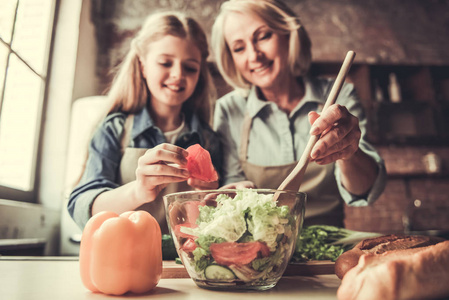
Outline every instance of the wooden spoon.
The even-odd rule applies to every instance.
[[[321,135],[312,135],[309,140],[303,153],[298,163],[292,171],[280,185],[278,190],[284,190],[299,191],[303,178],[305,172],[307,168],[311,152],[313,147],[319,139]],[[335,81],[328,97],[323,108],[323,112],[331,105],[335,103],[339,93],[354,59],[355,55],[355,51],[348,51],[344,61]],[[275,197],[276,201],[279,195],[278,193]]]

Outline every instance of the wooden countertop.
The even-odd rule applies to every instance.
[[[10,257],[2,256],[0,260],[0,298],[9,300],[22,299],[46,300],[51,299],[65,300],[100,299],[144,299],[148,298],[165,299],[211,299],[215,298],[220,299],[252,299],[256,297],[264,299],[336,299],[336,294],[340,281],[335,274],[329,274],[329,265],[325,263],[309,266],[291,266],[288,271],[293,275],[286,274],[273,289],[267,291],[231,292],[211,291],[197,287],[193,281],[187,277],[182,265],[177,265],[172,262],[164,262],[164,270],[163,277],[155,289],[144,295],[135,295],[129,294],[119,297],[92,293],[84,287],[81,281],[79,271],[79,263],[77,257]],[[293,274],[310,274],[311,270],[319,275],[301,276]]]

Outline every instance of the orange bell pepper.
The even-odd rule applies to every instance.
[[[113,212],[104,212],[94,215],[88,222],[83,231],[80,247],[79,259],[81,278],[85,287],[94,292],[101,292],[106,294],[121,295],[127,292],[138,293],[144,293],[154,288],[160,280],[162,272],[162,259],[161,232],[159,224],[152,215],[144,211],[130,211],[119,215]]]

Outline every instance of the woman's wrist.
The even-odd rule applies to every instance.
[[[363,195],[367,193],[371,188],[374,183],[377,176],[378,170],[377,164],[371,157],[365,154],[359,147],[356,152],[348,159],[344,160],[338,160],[336,163],[341,173],[341,182],[344,187],[351,193],[355,195]]]
[[[359,165],[361,161],[366,154],[359,148],[357,148],[357,150],[348,158],[344,159],[340,159],[336,161],[336,162],[341,169],[354,167],[355,166]]]

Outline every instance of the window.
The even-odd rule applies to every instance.
[[[0,198],[4,198],[28,201],[33,201],[34,195],[36,166],[40,136],[49,58],[55,8],[55,0],[7,0],[0,2]]]

